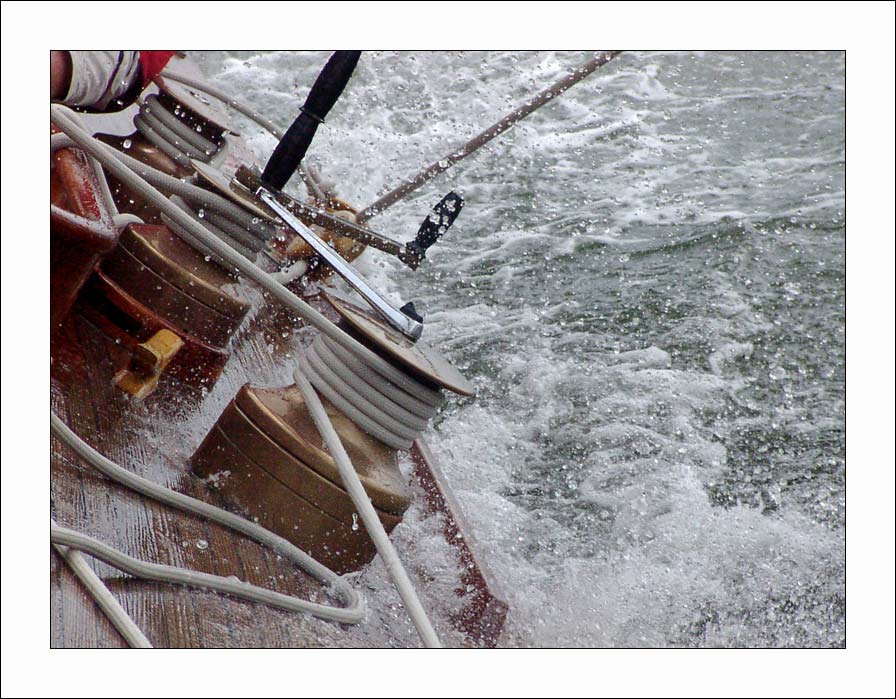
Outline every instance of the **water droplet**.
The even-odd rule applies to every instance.
[[[771,379],[776,381],[784,379],[787,375],[786,370],[779,366],[775,366],[777,367],[773,367],[769,374],[769,376]]]
[[[196,541],[196,545],[197,549],[202,550],[206,550],[209,546],[208,542],[203,539],[199,539]]]
[[[122,144],[123,149],[127,150],[131,148],[132,147],[132,143],[131,139],[126,139]]]
[[[357,531],[359,528],[358,521],[358,517],[357,513],[353,513],[352,516],[352,523],[351,527],[353,531]]]

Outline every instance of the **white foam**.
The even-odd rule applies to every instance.
[[[815,56],[812,72],[785,81],[776,65],[788,55],[627,53],[371,224],[396,238],[410,239],[429,207],[448,189],[461,189],[468,200],[464,213],[415,276],[376,252],[364,253],[359,269],[393,300],[415,300],[426,319],[425,337],[469,374],[480,393],[475,401],[451,399],[428,439],[474,530],[480,555],[489,561],[510,595],[511,614],[504,644],[529,646],[842,645],[844,571],[841,530],[814,518],[812,508],[782,497],[775,481],[764,491],[775,507],[715,500],[714,493],[732,468],[729,446],[738,432],[784,422],[794,435],[836,429],[842,405],[831,404],[807,424],[799,407],[773,405],[743,394],[757,380],[749,365],[770,348],[755,343],[779,327],[752,291],[781,269],[762,257],[805,222],[843,222],[842,95],[819,86],[818,73],[842,73],[842,57]],[[367,52],[354,78],[309,152],[348,200],[361,206],[495,121],[586,56],[582,53],[409,53]],[[278,53],[207,59],[212,73],[285,127],[327,55]],[[441,631],[455,604],[438,574],[450,577],[452,557],[439,541],[437,525],[413,508],[394,538],[419,575]],[[374,599],[371,623],[348,633],[352,642],[413,643],[414,636],[381,569],[374,565],[362,575]],[[664,265],[705,260],[681,273],[703,280],[697,298],[687,277],[678,296],[660,284]],[[254,148],[263,153],[272,142],[247,126]],[[677,307],[651,312],[651,299],[665,294]],[[594,293],[602,285],[625,300]],[[639,325],[629,324],[621,310],[638,315]]]

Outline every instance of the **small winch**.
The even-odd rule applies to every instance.
[[[163,371],[191,385],[211,386],[217,379],[230,356],[229,343],[249,311],[251,305],[233,294],[231,287],[237,279],[196,246],[188,244],[159,208],[148,202],[138,189],[127,187],[106,170],[108,196],[101,202],[110,217],[124,219],[115,247],[95,263],[94,274],[87,280],[78,302],[81,313],[128,353],[114,380],[124,390],[141,399],[155,388]],[[219,162],[234,154],[234,142],[224,137],[229,131],[220,118],[194,95],[175,84],[158,79],[160,84],[151,84],[125,115],[81,115],[82,122],[100,141],[116,147],[116,157],[177,198],[177,192],[195,198],[205,196],[196,186],[179,179],[193,172],[189,165],[193,156],[203,162]],[[252,223],[252,216],[233,206],[230,216],[239,222],[220,224],[229,228]]]

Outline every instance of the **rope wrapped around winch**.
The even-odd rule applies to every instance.
[[[414,441],[428,425],[428,421],[436,414],[445,399],[441,391],[432,389],[406,374],[403,385],[399,386],[378,373],[360,358],[323,335],[319,335],[314,341],[298,358],[299,366],[317,390],[368,434],[395,449],[408,450]]]

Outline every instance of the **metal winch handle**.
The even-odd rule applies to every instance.
[[[289,211],[278,199],[276,194],[262,186],[256,192],[256,196],[278,215],[281,220],[307,243],[318,255],[371,305],[389,324],[415,343],[423,333],[423,324],[409,317],[393,306],[378,293],[334,250]]]

